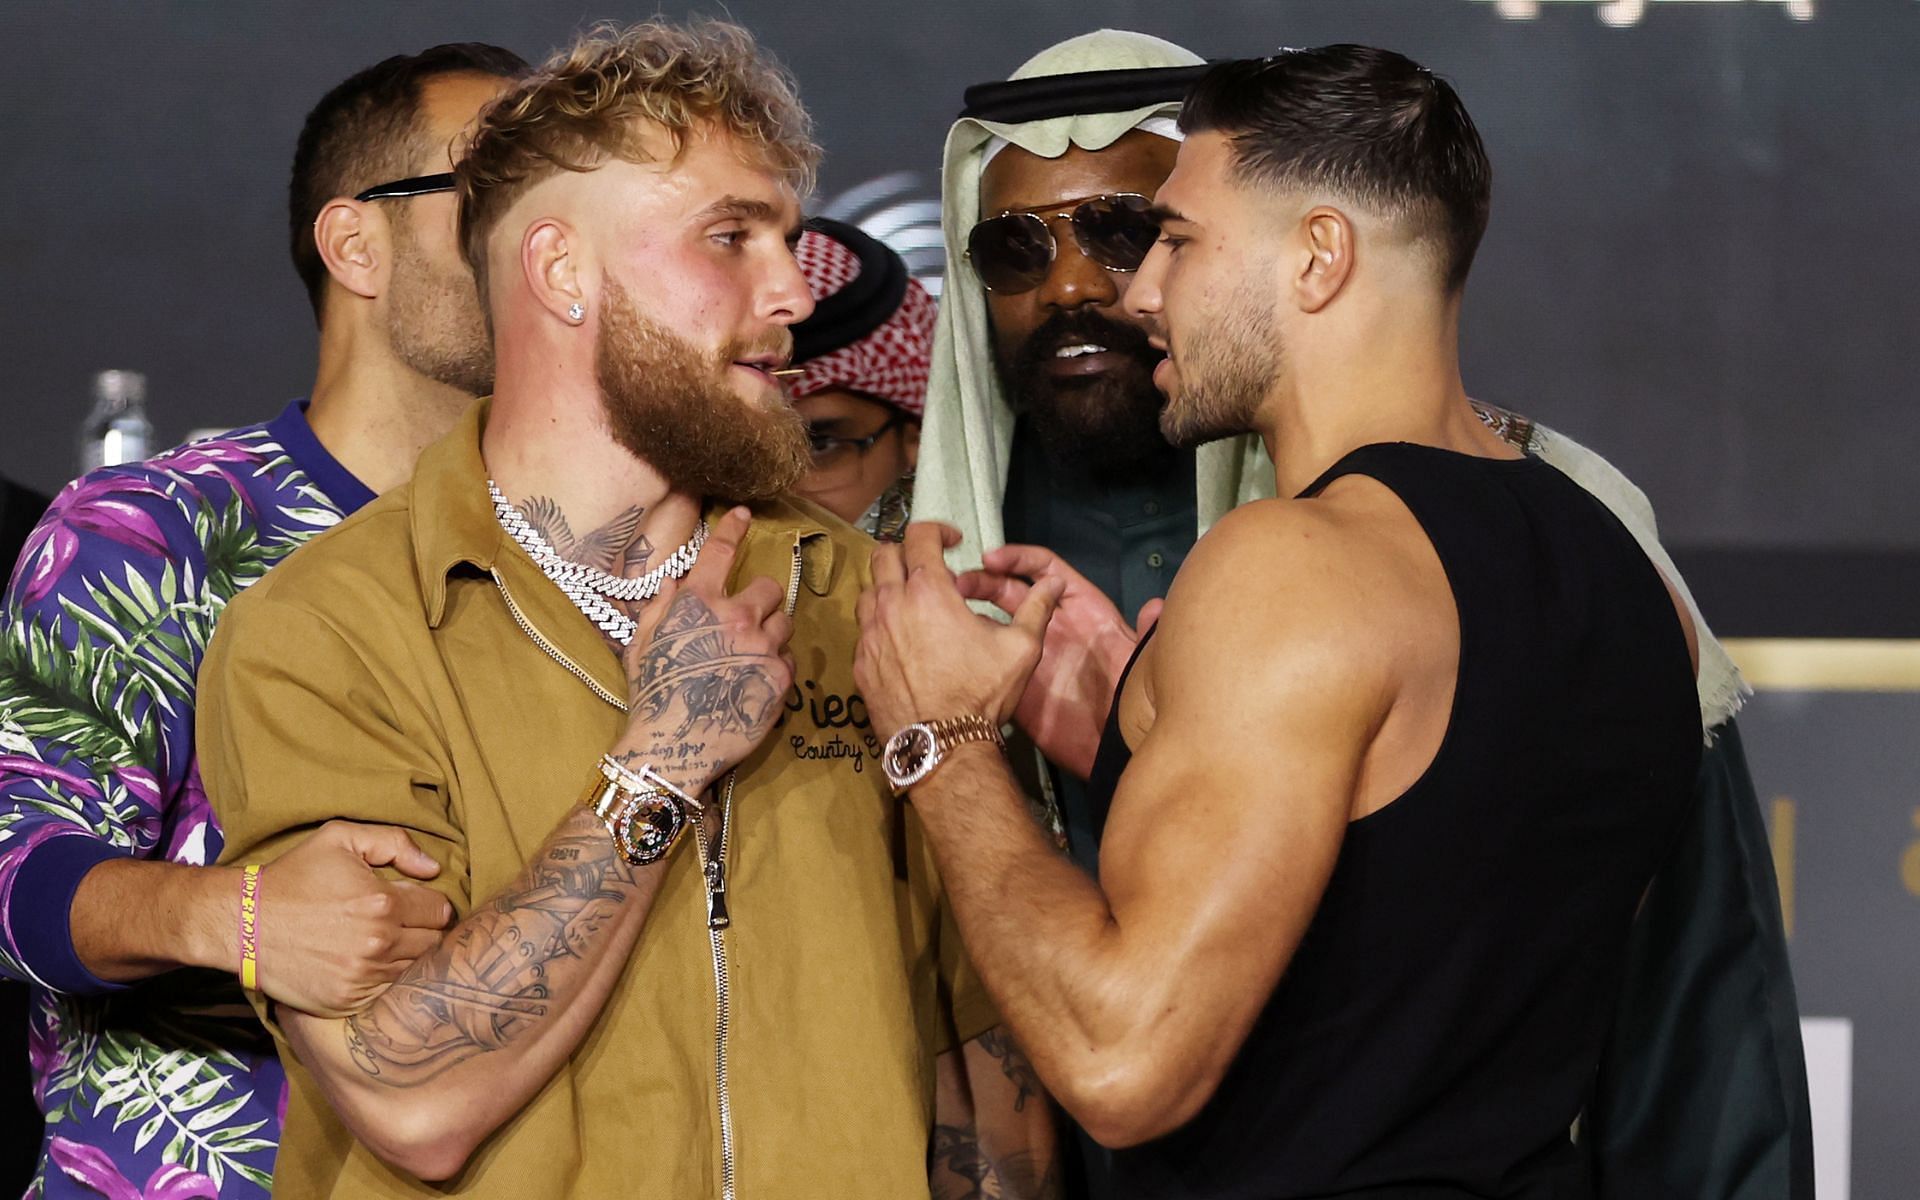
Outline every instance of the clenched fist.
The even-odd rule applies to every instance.
[[[454,913],[443,895],[416,882],[384,879],[374,868],[389,865],[412,879],[431,879],[440,866],[401,829],[335,820],[324,825],[286,855],[261,869],[258,890],[258,986],[278,1003],[323,1017],[344,1017],[366,1006],[415,960],[435,947]]]

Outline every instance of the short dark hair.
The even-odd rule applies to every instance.
[[[456,74],[478,74],[513,79],[530,69],[521,56],[498,46],[472,42],[435,45],[417,54],[392,56],[351,76],[328,91],[307,115],[296,145],[289,187],[290,252],[317,319],[321,316],[328,274],[314,240],[313,224],[329,201],[411,173],[425,146],[419,120],[423,86],[434,78]]]
[[[1197,81],[1184,102],[1179,123],[1185,133],[1217,131],[1229,139],[1237,181],[1279,187],[1323,187],[1367,205],[1429,225],[1442,246],[1442,271],[1448,292],[1462,288],[1487,223],[1493,173],[1478,131],[1455,90],[1445,81],[1401,54],[1366,46],[1341,44],[1287,51],[1263,59],[1221,62]]]

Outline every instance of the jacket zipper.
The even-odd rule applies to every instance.
[[[577,678],[600,699],[623,712],[628,710],[628,704],[603,686],[588,672],[569,658],[550,642],[526,617],[512,596],[504,580],[496,570],[490,573],[515,622],[528,637],[551,658]]]
[[[726,782],[718,851],[705,875],[708,915],[708,931],[715,984],[715,1079],[721,1150],[722,1200],[736,1200],[735,1145],[728,1052],[731,1010],[728,962],[722,933],[731,923],[725,896],[725,868],[733,825],[732,802],[734,779],[730,772]],[[539,648],[588,687],[598,698],[625,713],[629,706],[558,649],[523,613],[497,571],[490,572],[516,624]],[[804,568],[803,537],[796,533],[791,552],[791,569],[783,611],[790,617],[795,613]]]

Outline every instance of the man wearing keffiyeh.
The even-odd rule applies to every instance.
[[[1145,35],[1103,29],[1042,50],[1003,83],[974,87],[945,144],[943,220],[948,261],[919,459],[915,518],[953,524],[964,539],[948,556],[957,570],[986,566],[993,577],[1060,577],[1067,586],[1018,721],[1047,753],[1038,781],[1058,808],[1072,856],[1097,874],[1101,814],[1088,810],[1081,786],[1120,671],[1189,547],[1226,510],[1270,492],[1271,470],[1250,438],[1214,442],[1186,455],[1135,436],[1158,400],[1148,381],[1154,355],[1121,307],[1131,271],[1098,223],[1116,207],[1088,210],[1085,201],[1153,193],[1172,167],[1180,98],[1202,60],[1181,48]],[[1688,601],[1700,640],[1700,714],[1711,739],[1697,788],[1698,808],[1681,845],[1643,904],[1614,1036],[1581,1124],[1601,1197],[1681,1196],[1734,1200],[1812,1196],[1811,1141],[1803,1052],[1766,836],[1734,721],[1746,689],[1659,543],[1648,499],[1604,459],[1565,437],[1489,405],[1481,416],[1511,441],[1564,472],[1609,506]],[[1087,1142],[1085,1196],[1106,1194],[1099,1149]],[[992,600],[995,586],[975,575],[973,598]]]
[[[936,305],[897,253],[856,227],[822,217],[809,222],[794,252],[817,305],[813,315],[793,328],[793,365],[802,371],[788,391],[808,428],[812,467],[795,491],[882,541],[898,541],[909,516]]]

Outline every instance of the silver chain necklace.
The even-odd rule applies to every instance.
[[[636,627],[635,621],[610,602],[614,600],[638,604],[654,597],[666,580],[683,578],[695,563],[708,534],[708,524],[701,518],[689,540],[670,554],[661,564],[639,577],[621,577],[592,566],[562,557],[489,480],[488,489],[500,525],[541,569],[596,626],[622,646],[630,642]]]

